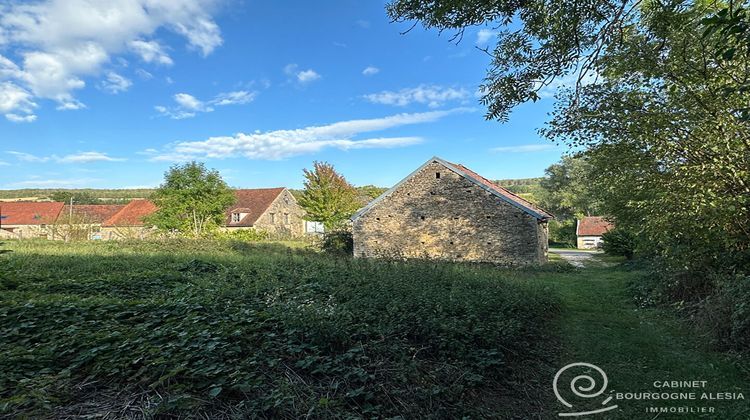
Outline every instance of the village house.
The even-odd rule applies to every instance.
[[[600,248],[603,243],[602,235],[613,228],[613,224],[608,221],[603,217],[597,216],[588,216],[577,221],[576,232],[578,249],[593,249]]]
[[[100,232],[91,239],[101,239],[105,240],[120,239],[143,239],[154,233],[155,229],[151,226],[146,224],[144,220],[145,217],[154,213],[157,208],[151,201],[144,199],[134,199],[111,216],[102,223]]]
[[[278,237],[298,237],[303,235],[305,227],[304,212],[288,189],[281,187],[277,188],[253,189],[235,189],[236,203],[227,209],[223,229],[227,231],[233,231],[247,229],[255,229],[262,230]],[[157,210],[157,206],[150,201],[141,199],[132,201],[116,213],[102,224],[100,239],[143,238],[147,237],[155,232],[152,226],[144,225],[144,218]]]
[[[279,187],[280,188],[244,189],[235,190],[236,200],[235,204],[227,210],[227,215],[224,230],[231,231],[245,229],[256,229],[265,231],[275,236],[299,237],[305,233],[304,211],[299,205],[294,197],[287,188]]]
[[[58,202],[4,202],[0,204],[0,238],[16,238],[20,239],[37,238],[48,238],[48,226],[55,223],[65,204]]]
[[[529,202],[477,174],[464,166],[433,157],[397,184],[356,213],[352,218],[354,257],[420,258],[461,261],[488,262],[511,265],[539,264],[547,261],[548,241],[547,223],[553,216]]]

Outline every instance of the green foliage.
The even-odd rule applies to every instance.
[[[623,0],[605,0],[582,2],[571,2],[554,0],[500,1],[447,0],[423,1],[419,0],[393,0],[387,6],[388,16],[395,21],[419,21],[426,27],[441,30],[455,30],[457,35],[451,40],[461,39],[465,28],[486,24],[498,29],[496,46],[485,49],[492,58],[485,80],[480,89],[483,94],[481,102],[488,107],[486,118],[506,120],[514,107],[522,103],[540,99],[539,91],[552,83],[555,78],[580,76],[582,70],[591,70],[595,63],[595,54],[599,54],[602,48],[621,39],[623,27],[632,21],[635,7]]]
[[[217,231],[212,235],[219,240],[226,240],[248,242],[255,242],[269,240],[271,235],[265,230],[252,228],[254,229],[235,229],[227,231]]]
[[[337,173],[331,164],[324,162],[314,162],[312,170],[304,169],[304,189],[298,200],[299,205],[306,211],[307,220],[322,222],[327,230],[334,230],[343,226],[362,204],[358,197],[357,191],[341,174]]]
[[[555,246],[573,248],[577,247],[576,226],[576,219],[563,220],[553,219],[548,222],[549,234],[549,242],[551,246]]]
[[[495,183],[508,190],[533,203],[539,204],[542,194],[540,182],[541,182],[543,178],[526,178],[524,179],[505,179],[493,181]]]
[[[614,217],[620,226],[638,233],[639,252],[659,259],[657,279],[677,287],[668,287],[675,295],[702,302],[720,286],[720,279],[746,275],[750,269],[750,104],[750,21],[745,2],[708,2],[686,1],[634,3],[614,0],[581,3],[550,0],[479,2],[464,0],[395,0],[387,6],[390,16],[396,20],[418,19],[428,27],[461,30],[467,26],[487,23],[502,27],[500,32],[483,90],[489,118],[504,119],[515,105],[538,98],[537,92],[558,76],[577,76],[577,86],[559,89],[553,117],[543,134],[553,141],[584,149],[588,164],[587,186],[601,202],[601,213]]]
[[[325,232],[323,235],[321,246],[322,251],[329,252],[327,253],[351,256],[353,252],[353,237],[351,232],[344,230],[337,230],[339,231]]]
[[[546,177],[541,180],[540,205],[561,220],[567,220],[600,214],[601,204],[592,190],[590,180],[592,168],[585,156],[563,156],[560,162],[552,165],[545,170]]]
[[[117,417],[203,417],[320,418],[393,417],[424,418],[437,413],[446,417],[489,417],[509,407],[524,407],[527,391],[539,377],[541,367],[552,361],[550,328],[559,306],[545,284],[519,272],[469,265],[351,260],[271,245],[224,241],[179,240],[156,242],[115,242],[69,244],[41,241],[13,242],[2,272],[12,280],[0,293],[0,400],[0,415],[5,417],[54,418],[108,413]]]
[[[52,201],[63,202],[69,204],[72,198],[74,204],[100,204],[100,200],[96,197],[90,192],[84,191],[77,192],[69,191],[57,191],[50,194],[49,199]]]
[[[177,232],[194,237],[200,237],[211,232],[223,224],[226,209],[235,202],[236,198],[233,192],[223,180],[217,170],[208,170],[203,163],[191,162],[183,165],[172,166],[165,174],[165,181],[152,195],[153,202],[157,205],[158,209],[153,215],[149,216],[148,221],[162,230],[170,232]]]
[[[373,186],[375,185],[367,185],[363,186],[355,187],[359,194],[359,199],[363,206],[367,204],[371,201],[379,196],[389,189],[388,188]]]
[[[606,253],[611,255],[624,256],[628,259],[632,259],[636,251],[637,245],[637,239],[635,234],[631,231],[624,228],[618,227],[607,232],[602,235],[603,242],[603,248]]]

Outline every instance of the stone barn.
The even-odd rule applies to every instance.
[[[486,179],[462,165],[453,163],[434,157],[355,214],[353,218],[354,257],[416,258],[497,263],[511,265],[539,264],[547,261],[548,239],[547,223],[553,216],[531,203]]]

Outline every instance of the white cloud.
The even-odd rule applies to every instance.
[[[92,151],[87,152],[82,152],[80,153],[67,155],[59,158],[55,157],[55,161],[62,163],[81,163],[104,162],[109,162],[124,161],[125,159],[121,158],[117,158],[111,157],[104,153]]]
[[[204,103],[193,96],[189,94],[183,93],[179,93],[174,96],[174,100],[182,107],[189,110],[197,111],[201,111],[205,109]]]
[[[368,29],[371,27],[371,23],[370,22],[366,20],[360,19],[361,20],[356,20],[355,23],[358,26],[363,29]]]
[[[523,153],[544,152],[554,150],[556,150],[558,147],[552,144],[527,144],[523,145],[507,146],[497,147],[490,150],[494,152],[507,153]]]
[[[499,32],[488,29],[482,29],[477,32],[476,46],[486,46],[491,39],[495,38]]]
[[[0,57],[0,82],[11,82],[29,93],[32,100],[40,98],[56,101],[60,110],[79,109],[85,106],[74,97],[74,92],[86,86],[85,79],[99,77],[108,64],[118,62],[116,55],[129,52],[137,54],[145,62],[168,65],[172,62],[162,47],[153,37],[160,30],[168,30],[183,36],[190,47],[197,49],[205,56],[222,43],[219,29],[211,17],[219,0],[130,0],[108,1],[74,0],[42,0],[33,3],[19,0],[7,0],[0,8],[0,45],[14,45],[15,58]],[[19,108],[6,111],[19,115]]]
[[[430,107],[438,107],[450,101],[466,101],[471,95],[465,88],[458,88],[446,87],[435,85],[421,85],[414,88],[405,88],[398,91],[384,91],[372,94],[364,95],[365,99],[373,103],[398,106],[406,106],[413,103],[427,104]]]
[[[247,91],[233,91],[235,92],[222,93],[216,96],[212,103],[218,106],[235,105],[239,105],[249,103],[255,99],[256,93]]]
[[[30,154],[22,152],[12,151],[5,152],[14,156],[19,160],[25,162],[45,162],[50,159],[47,157],[40,157]]]
[[[314,81],[320,79],[321,77],[318,73],[311,69],[301,71],[297,74],[297,78],[300,83],[306,83]]]
[[[156,41],[133,40],[129,43],[129,47],[140,56],[142,60],[148,63],[155,63],[163,65],[173,65],[173,60],[164,51],[162,46]]]
[[[203,101],[190,94],[184,93],[177,93],[173,98],[177,104],[175,107],[155,106],[155,110],[162,115],[167,116],[173,119],[180,119],[191,118],[202,112],[213,112],[216,106],[241,105],[246,104],[254,100],[257,94],[253,92],[243,90],[223,93],[218,94],[212,99],[208,101]]]
[[[433,122],[454,113],[471,111],[464,108],[458,108],[453,110],[406,114],[399,114],[381,118],[344,121],[322,126],[313,126],[300,129],[247,133],[239,133],[232,136],[211,137],[202,141],[186,141],[174,143],[160,153],[153,151],[143,152],[154,156],[150,160],[165,161],[181,161],[193,159],[243,157],[251,159],[261,159],[274,160],[304,154],[313,153],[325,148],[334,148],[344,150],[370,148],[384,148],[401,147],[419,143],[423,140],[418,137],[379,137],[360,139],[354,139],[357,135],[408,125]]]
[[[105,153],[93,151],[85,152],[81,152],[60,157],[56,155],[46,156],[38,156],[28,153],[13,151],[7,151],[6,153],[13,155],[19,160],[23,162],[36,163],[42,163],[50,161],[54,161],[60,163],[76,163],[80,164],[84,163],[101,162],[110,162],[123,161],[126,159],[111,157]]]
[[[299,70],[299,66],[296,64],[289,64],[284,67],[284,73],[293,78],[301,84],[306,84],[316,80],[320,79],[322,76],[312,69],[303,70]]]
[[[9,121],[18,123],[31,122],[35,121],[37,118],[37,116],[33,114],[24,115],[20,115],[12,113],[7,113],[9,114],[5,114],[6,119],[10,120]]]
[[[372,66],[367,66],[362,72],[363,75],[368,76],[374,75],[380,72],[380,69],[376,67]]]
[[[0,113],[3,113],[10,120],[16,122],[29,118],[33,121],[36,117],[32,111],[38,106],[33,100],[32,95],[26,90],[11,82],[0,82]],[[3,64],[0,61],[0,66]],[[1,66],[0,71],[3,70]]]
[[[4,161],[0,161],[0,166],[6,166],[10,165],[10,164]]]
[[[100,87],[104,90],[111,94],[115,94],[126,91],[132,84],[132,81],[114,72],[108,72],[105,79],[100,83]]]
[[[135,74],[141,78],[143,80],[149,80],[153,78],[153,75],[149,72],[143,69],[140,68],[135,70]]]

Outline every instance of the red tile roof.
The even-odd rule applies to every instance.
[[[102,223],[107,220],[126,206],[124,205],[79,205],[75,204],[72,206],[74,218],[77,215],[85,223]],[[65,205],[60,215],[61,218],[69,217],[71,206],[69,205]]]
[[[136,199],[126,205],[102,224],[104,226],[144,226],[143,218],[155,212],[157,208],[155,204],[148,200],[142,199]]]
[[[614,225],[603,217],[595,216],[585,217],[577,222],[576,236],[600,236],[612,229]]]
[[[540,215],[542,218],[549,219],[554,218],[554,216],[539,207],[504,188],[483,177],[470,169],[460,164],[451,164],[457,167],[467,175],[497,193],[520,206]]]
[[[241,189],[235,190],[236,203],[227,210],[225,224],[231,227],[252,227],[273,202],[286,188],[280,187],[277,188],[253,189]],[[242,218],[239,222],[233,223],[231,217],[231,213],[246,213],[246,216]]]
[[[64,205],[62,202],[5,202],[0,204],[0,223],[3,225],[38,225],[55,223]]]

